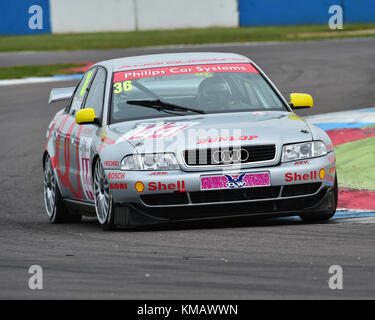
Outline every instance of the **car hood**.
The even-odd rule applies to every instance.
[[[110,125],[110,129],[119,136],[115,144],[131,143],[139,153],[158,152],[175,152],[197,148],[213,148],[228,145],[276,144],[280,148],[283,144],[307,141],[311,141],[313,137],[309,126],[307,122],[292,112],[282,112],[271,111],[267,112],[247,112],[212,114],[172,117],[122,122]]]

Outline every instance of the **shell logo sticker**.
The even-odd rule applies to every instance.
[[[320,179],[324,179],[326,172],[323,168],[321,170],[320,168],[319,175]]]
[[[135,188],[137,192],[143,192],[145,188],[145,186],[143,182],[139,181],[138,180],[135,184]]]

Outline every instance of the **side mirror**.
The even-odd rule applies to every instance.
[[[77,111],[75,118],[77,124],[93,124],[97,123],[96,114],[95,115],[95,110],[91,108],[86,108]]]
[[[291,93],[290,96],[290,105],[292,109],[308,108],[312,108],[313,106],[313,100],[312,96],[308,94],[298,93]]]

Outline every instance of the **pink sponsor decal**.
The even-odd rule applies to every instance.
[[[140,69],[125,71],[117,72],[114,74],[113,81],[115,83],[117,82],[142,78],[155,77],[172,75],[187,74],[201,73],[222,72],[242,72],[259,73],[255,68],[255,67],[248,63],[226,63],[222,64],[215,64],[193,65],[178,66],[164,67],[154,68]]]
[[[253,187],[264,186],[270,186],[270,177],[268,172],[263,172],[261,173],[252,173],[232,174],[228,174],[216,176],[207,176],[201,177],[201,190],[229,189],[233,189]]]

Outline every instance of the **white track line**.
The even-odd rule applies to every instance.
[[[375,112],[358,112],[368,109],[362,109],[346,111],[328,113],[320,114],[309,116],[303,117],[307,120],[314,123],[333,123],[331,122],[340,123],[364,123],[375,122]]]
[[[32,77],[28,78],[18,79],[0,80],[0,86],[21,85],[25,84],[44,83],[62,81],[67,81],[76,80],[80,78],[80,76],[78,75],[70,75],[72,76],[56,77]]]
[[[334,220],[335,222],[346,223],[357,224],[355,223],[362,224],[375,224],[375,217],[362,217],[358,218],[343,218]]]

